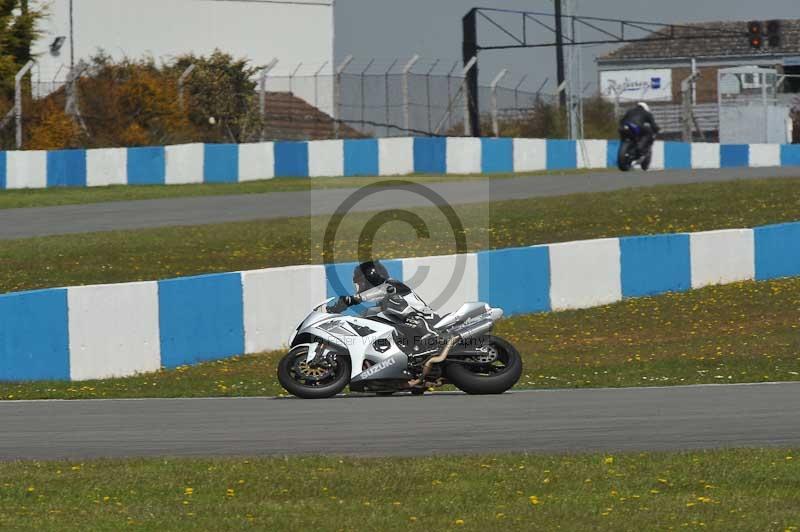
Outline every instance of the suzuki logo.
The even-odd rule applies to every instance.
[[[368,378],[377,373],[395,364],[396,360],[394,358],[390,358],[373,366],[362,372],[362,378]]]

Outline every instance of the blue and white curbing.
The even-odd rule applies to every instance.
[[[0,381],[39,380],[81,380],[124,376],[284,347],[291,331],[314,305],[337,293],[336,286],[350,289],[353,264],[296,266],[125,284],[60,288],[0,295]],[[449,297],[438,306],[444,313],[453,310],[463,302],[481,300],[503,308],[509,315],[591,307],[631,298],[746,280],[800,276],[800,222],[754,228],[590,240],[479,252],[460,256],[465,262],[464,274]],[[423,283],[415,288],[430,303],[442,294],[456,267],[456,256],[438,256],[385,261],[390,272],[396,278],[411,279],[420,268],[428,270]]]
[[[383,139],[332,140],[289,142],[269,142],[250,144],[193,144],[156,147],[79,150],[0,152],[0,189],[41,188],[60,186],[90,186],[210,183],[233,183],[278,177],[373,176],[409,175],[415,173],[440,174],[467,174],[525,172],[587,168],[610,168],[615,167],[618,141],[596,140],[577,141],[553,139],[468,138],[389,138]],[[800,145],[727,145],[657,141],[653,148],[652,169],[669,169],[792,166],[800,166]]]

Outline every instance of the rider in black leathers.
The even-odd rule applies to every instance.
[[[639,102],[635,107],[626,112],[620,121],[620,134],[623,135],[624,126],[627,125],[632,129],[637,136],[637,147],[640,155],[643,156],[648,153],[655,139],[655,136],[660,130],[648,105],[643,102]]]
[[[357,294],[340,296],[336,302],[327,308],[328,312],[339,313],[352,306],[365,302],[377,303],[381,311],[398,322],[398,326],[410,342],[412,348],[416,351],[429,344],[436,345],[439,335],[432,328],[439,317],[413,290],[403,283],[391,278],[385,266],[378,261],[370,261],[359,264],[354,270],[353,281]]]

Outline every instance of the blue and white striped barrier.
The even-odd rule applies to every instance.
[[[281,348],[292,330],[313,305],[337,294],[334,286],[349,287],[354,263],[287,267],[146,282],[63,288],[0,295],[0,381],[59,379],[81,380],[121,376]],[[483,300],[512,314],[593,307],[631,298],[745,280],[800,276],[800,222],[745,229],[602,239],[479,252],[458,257],[465,261],[464,274],[439,308],[444,313],[467,301]],[[456,256],[437,256],[385,261],[395,278],[410,279],[421,268],[428,269],[424,281],[415,288],[425,300],[432,301],[441,295],[450,281],[458,260]]]
[[[414,173],[439,174],[468,174],[524,172],[586,168],[613,168],[616,164],[618,141],[594,140],[581,141],[561,140],[494,138],[389,138],[385,139],[336,140],[243,144],[193,144],[158,147],[47,151],[20,151],[0,152],[0,189],[39,188],[62,186],[91,186],[206,183],[232,183],[280,177],[406,175]],[[718,168],[774,166],[800,166],[800,145],[726,145],[658,141],[653,146],[652,169]]]

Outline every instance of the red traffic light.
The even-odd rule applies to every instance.
[[[763,43],[761,36],[754,36],[750,38],[750,46],[756,49],[760,49],[762,47]]]
[[[751,35],[756,36],[762,36],[762,23],[759,21],[750,21],[748,24],[748,31]]]

